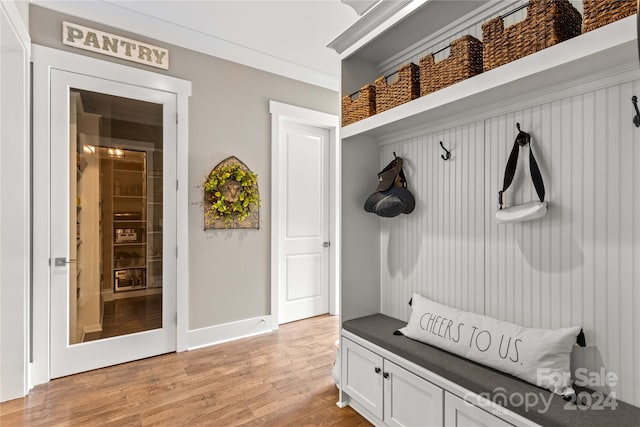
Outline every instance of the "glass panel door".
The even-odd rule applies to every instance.
[[[175,259],[165,260],[166,244],[175,246],[175,192],[165,194],[163,180],[175,178],[175,164],[165,170],[165,156],[175,152],[175,95],[145,88],[54,70],[52,74],[52,155],[52,252],[56,257],[52,272],[52,376],[59,376],[175,350]],[[165,239],[165,227],[168,223],[171,235]]]
[[[69,287],[71,308],[69,312],[69,344],[73,344],[160,328],[162,324],[162,186],[163,173],[162,105],[79,89],[71,88],[69,92],[69,109],[70,163],[73,167],[70,188],[75,188],[75,209],[70,209],[70,220],[76,231],[75,242],[71,245],[74,262],[70,264]]]

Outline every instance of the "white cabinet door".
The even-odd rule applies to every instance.
[[[385,359],[383,375],[385,379],[384,390],[384,422],[390,426],[405,427],[439,427],[443,425],[443,390],[429,382],[390,362]]]
[[[463,400],[447,392],[445,395],[445,403],[444,407],[445,419],[445,427],[512,427],[511,424]]]
[[[382,420],[383,416],[383,378],[382,374],[383,362],[383,358],[359,345],[343,337],[341,350],[342,358],[342,390],[347,393],[350,397],[376,417]]]

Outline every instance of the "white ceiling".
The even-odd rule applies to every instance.
[[[305,81],[334,89],[338,88],[339,64],[338,54],[325,46],[359,17],[354,8],[361,12],[369,0],[350,1],[352,7],[337,0],[166,0],[108,0],[72,1],[31,0],[36,4],[66,13],[172,43],[287,76]],[[278,72],[282,68],[288,68],[289,72]],[[270,65],[262,67],[262,61]]]

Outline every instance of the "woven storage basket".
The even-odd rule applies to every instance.
[[[352,95],[347,95],[342,98],[342,126],[346,126],[348,125],[376,114],[376,110],[375,87],[372,85],[368,85],[361,88],[359,91]],[[358,97],[354,97],[357,93]]]
[[[466,35],[451,42],[450,47],[450,55],[445,59],[436,63],[435,61],[434,54],[431,53],[421,58],[420,63],[420,95],[423,96],[481,73],[483,69],[482,62],[482,42],[472,36]]]
[[[618,20],[637,13],[637,4],[636,0],[583,0],[583,28],[585,33]]]
[[[389,82],[391,76],[381,77],[375,80],[376,100],[376,111],[379,113],[417,98],[420,96],[419,81],[419,68],[416,64],[410,63],[399,68],[397,72],[390,76],[397,74],[397,80],[393,82]]]
[[[487,22],[482,25],[484,46],[483,53],[483,70],[487,71],[536,52],[581,34],[581,15],[571,4],[568,0],[531,0],[527,7],[527,15],[525,20],[505,28],[502,17],[497,17]]]

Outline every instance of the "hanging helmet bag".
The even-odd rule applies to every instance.
[[[506,166],[503,183],[503,187],[499,193],[499,209],[495,215],[496,221],[500,223],[519,222],[533,220],[543,217],[547,211],[547,202],[544,201],[545,195],[545,189],[543,180],[531,146],[531,135],[520,130],[520,124],[517,123],[518,134],[517,136]],[[508,189],[512,182],[517,168],[520,148],[525,146],[529,146],[529,167],[532,181],[539,200],[504,208],[503,204],[503,193]]]
[[[368,197],[364,206],[365,211],[375,214],[382,217],[395,217],[402,213],[407,214],[411,213],[415,207],[415,201],[413,196],[407,188],[407,183],[403,168],[403,158],[397,157],[394,152],[394,158],[378,175],[378,183],[375,192]]]

